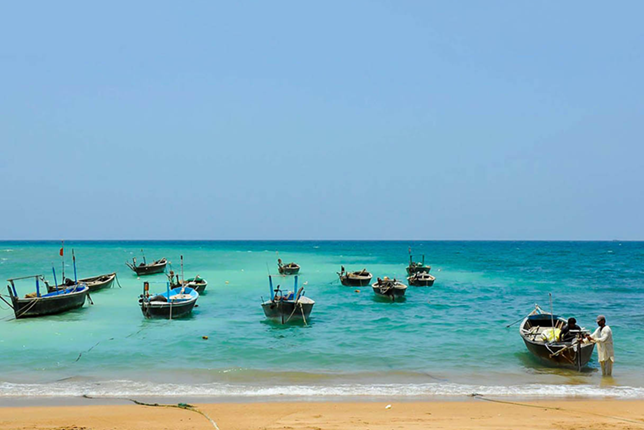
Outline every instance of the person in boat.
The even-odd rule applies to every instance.
[[[575,339],[575,338],[581,329],[576,323],[577,322],[575,318],[572,317],[568,319],[568,323],[561,329],[559,340],[563,342],[570,342]]]
[[[345,267],[343,266],[341,266],[341,273],[340,271],[341,276],[344,275],[345,271]]]
[[[598,362],[599,360],[602,372],[602,376],[607,377],[612,376],[612,368],[614,361],[614,353],[612,331],[610,327],[606,323],[606,319],[604,315],[599,315],[596,320],[599,327],[595,331],[592,335],[587,335],[588,340],[597,344]]]

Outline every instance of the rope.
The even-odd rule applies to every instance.
[[[122,287],[119,281],[118,276],[115,272],[115,279],[119,288],[123,288]]]
[[[587,411],[580,412],[569,410],[559,407],[554,407],[535,405],[530,404],[507,401],[498,400],[487,398],[480,394],[476,393],[472,393],[470,396],[478,399],[490,402],[512,405],[519,406],[536,408],[550,410],[554,410],[571,413],[579,413],[617,420],[644,426],[643,422],[620,417],[601,414],[596,413]]]
[[[216,422],[209,416],[204,412],[198,409],[194,406],[186,403],[179,403],[175,405],[171,404],[147,403],[139,401],[135,399],[125,398],[114,398],[121,400],[126,400],[142,406],[154,407],[175,408],[182,409],[190,411],[195,412],[205,417],[213,426],[216,430],[220,430]],[[92,399],[96,399],[98,398],[87,395],[83,395],[83,398]]]

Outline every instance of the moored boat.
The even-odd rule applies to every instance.
[[[519,333],[529,352],[541,361],[552,366],[571,368],[581,371],[590,361],[594,347],[594,343],[585,341],[585,335],[590,334],[585,330],[569,331],[575,335],[571,341],[563,341],[558,338],[561,330],[566,323],[566,319],[543,310],[536,304],[535,309],[523,320],[519,329]]]
[[[153,262],[154,263],[147,264],[144,256],[144,262],[137,265],[136,258],[134,258],[132,263],[128,262],[124,263],[139,276],[155,274],[164,272],[168,262],[166,258],[162,258]]]
[[[40,282],[46,283],[42,275],[35,275],[19,278],[8,279],[9,285],[7,287],[11,301],[10,305],[14,311],[15,317],[17,318],[37,317],[62,313],[71,310],[82,307],[88,295],[89,289],[86,285],[77,283],[70,287],[62,288],[56,290],[45,294],[41,294],[40,289]],[[15,287],[15,281],[34,278],[36,283],[36,291],[27,295],[22,299],[18,294]]]
[[[80,284],[85,284],[89,288],[89,292],[92,293],[104,289],[110,288],[112,285],[116,277],[116,273],[111,273],[87,278],[79,279],[78,282]],[[56,287],[46,283],[49,292],[54,292],[58,289],[72,287],[70,286],[76,285],[74,281],[68,278],[66,278],[64,283]]]
[[[304,322],[306,325],[315,302],[315,301],[309,298],[304,295],[304,288],[297,289],[298,280],[298,276],[295,276],[293,291],[281,291],[279,285],[273,290],[272,278],[269,274],[270,300],[262,302],[262,308],[267,318],[280,322],[283,324],[290,322]]]
[[[400,282],[395,279],[391,279],[385,276],[383,279],[378,278],[376,283],[373,283],[372,286],[374,293],[378,296],[382,297],[386,297],[393,301],[399,298],[403,298],[408,287],[404,284]]]
[[[139,305],[143,314],[147,318],[154,318],[177,319],[190,315],[200,295],[194,289],[183,286],[171,289],[169,283],[167,285],[167,290],[162,293],[150,295],[148,282],[144,282],[144,292],[139,298]]]
[[[206,280],[202,278],[198,275],[192,278],[189,278],[182,281],[178,274],[174,274],[171,270],[168,276],[171,284],[171,288],[175,288],[179,287],[184,286],[191,288],[197,291],[201,295],[204,293],[208,284]]]
[[[407,277],[410,286],[433,286],[435,279],[435,277],[426,272],[417,272],[412,275]]]
[[[300,267],[299,265],[293,262],[285,264],[283,264],[281,259],[278,259],[278,271],[280,274],[287,275],[294,275],[299,273]]]
[[[431,266],[425,264],[425,257],[426,256],[422,255],[422,262],[414,262],[410,250],[409,261],[409,265],[406,269],[408,275],[412,275],[416,273],[425,272],[429,273],[431,269]]]
[[[345,271],[344,266],[341,266],[341,271],[337,273],[341,282],[345,286],[364,286],[369,285],[373,275],[365,269],[360,270],[362,271],[349,272]]]

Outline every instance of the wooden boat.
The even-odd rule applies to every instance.
[[[429,273],[431,269],[431,266],[427,265],[426,266],[424,262],[425,258],[424,254],[422,257],[422,261],[420,262],[413,262],[413,258],[410,252],[409,259],[409,265],[406,269],[408,275],[412,275],[416,273],[425,272]]]
[[[362,271],[350,272],[346,272],[342,265],[341,272],[337,272],[337,273],[343,286],[364,286],[369,285],[372,278],[372,274],[365,269],[360,270]]]
[[[404,284],[394,279],[393,280],[385,276],[383,279],[378,278],[377,282],[372,285],[374,292],[377,296],[383,297],[387,297],[393,301],[399,298],[403,298],[408,287]]]
[[[166,292],[153,295],[149,295],[149,283],[145,281],[143,294],[139,297],[139,305],[143,314],[147,318],[156,318],[175,319],[185,317],[190,315],[200,295],[194,289],[186,287],[179,287],[171,289],[168,283]]]
[[[202,278],[198,275],[192,278],[184,279],[186,280],[181,281],[179,274],[175,274],[171,270],[168,276],[171,284],[171,288],[175,288],[179,287],[184,286],[191,288],[197,291],[200,295],[204,293],[206,288],[208,284],[206,280]]]
[[[278,271],[280,274],[287,275],[294,275],[299,273],[300,267],[299,265],[293,262],[285,264],[286,265],[283,264],[281,259],[278,259]]]
[[[262,308],[267,318],[280,322],[283,324],[290,322],[304,322],[306,325],[315,302],[311,299],[305,296],[303,287],[297,290],[298,277],[295,278],[293,291],[281,291],[279,285],[273,290],[272,278],[269,274],[270,300],[262,302]]]
[[[591,358],[594,344],[585,340],[585,335],[589,333],[583,329],[576,333],[577,337],[568,342],[559,341],[559,332],[566,323],[566,319],[544,311],[536,304],[534,309],[523,321],[519,329],[520,335],[530,353],[546,364],[559,367],[573,368],[579,371],[585,367]]]
[[[79,284],[85,284],[89,288],[89,292],[92,293],[104,289],[110,288],[112,285],[116,277],[116,273],[111,273],[109,274],[101,275],[93,277],[81,279],[77,280]],[[48,291],[53,292],[58,289],[71,287],[76,284],[73,280],[67,278],[64,283],[57,287],[46,283]]]
[[[410,286],[433,286],[435,279],[435,277],[426,272],[417,272],[412,275],[407,277]]]
[[[60,288],[53,292],[49,292],[45,294],[41,294],[40,289],[40,282],[45,283],[43,275],[35,275],[26,277],[9,279],[8,289],[11,300],[11,304],[7,303],[12,307],[16,318],[37,317],[62,313],[74,309],[82,307],[90,289],[85,284],[76,284],[70,287]],[[28,294],[23,298],[19,297],[16,290],[14,281],[34,278],[36,282],[36,292]]]
[[[160,273],[164,272],[167,264],[168,263],[166,258],[164,258],[157,260],[150,264],[147,264],[147,262],[141,263],[138,266],[136,263],[136,258],[133,258],[133,263],[126,262],[126,265],[132,270],[139,276]]]

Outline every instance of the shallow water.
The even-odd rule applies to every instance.
[[[0,301],[0,351],[4,359],[0,383],[0,396],[140,395],[247,396],[295,395],[300,396],[462,396],[472,394],[538,396],[607,396],[644,399],[644,370],[641,359],[644,348],[644,242],[360,242],[305,241],[292,242],[66,242],[66,276],[72,277],[71,248],[75,250],[79,278],[117,271],[120,286],[91,295],[95,304],[61,315],[32,319],[14,320],[12,311]],[[551,291],[555,313],[575,317],[581,325],[594,330],[594,316],[605,313],[614,332],[616,359],[614,379],[601,381],[595,356],[585,372],[548,368],[531,358],[518,334],[518,324],[505,327],[530,312],[536,302],[547,309]],[[152,290],[164,291],[166,277],[162,274],[139,278],[123,264],[134,256],[140,261],[143,247],[149,261],[166,256],[178,272],[180,255],[184,255],[186,278],[198,274],[208,280],[208,288],[189,319],[168,321],[144,320],[137,303],[144,279],[152,282]],[[308,326],[293,324],[284,326],[266,321],[259,303],[269,295],[268,270],[275,276],[277,253],[285,262],[294,261],[302,266],[299,282],[305,285],[307,295],[316,301]],[[391,303],[376,299],[370,287],[341,287],[336,274],[341,264],[350,270],[368,269],[376,276],[404,279],[410,245],[418,261],[423,253],[437,279],[433,287],[409,287],[405,302]],[[4,242],[0,244],[0,275],[3,279],[41,273],[51,280],[52,262],[60,275],[59,242]],[[274,277],[275,283],[292,289],[293,277]],[[16,285],[23,294],[34,290],[28,282]]]

